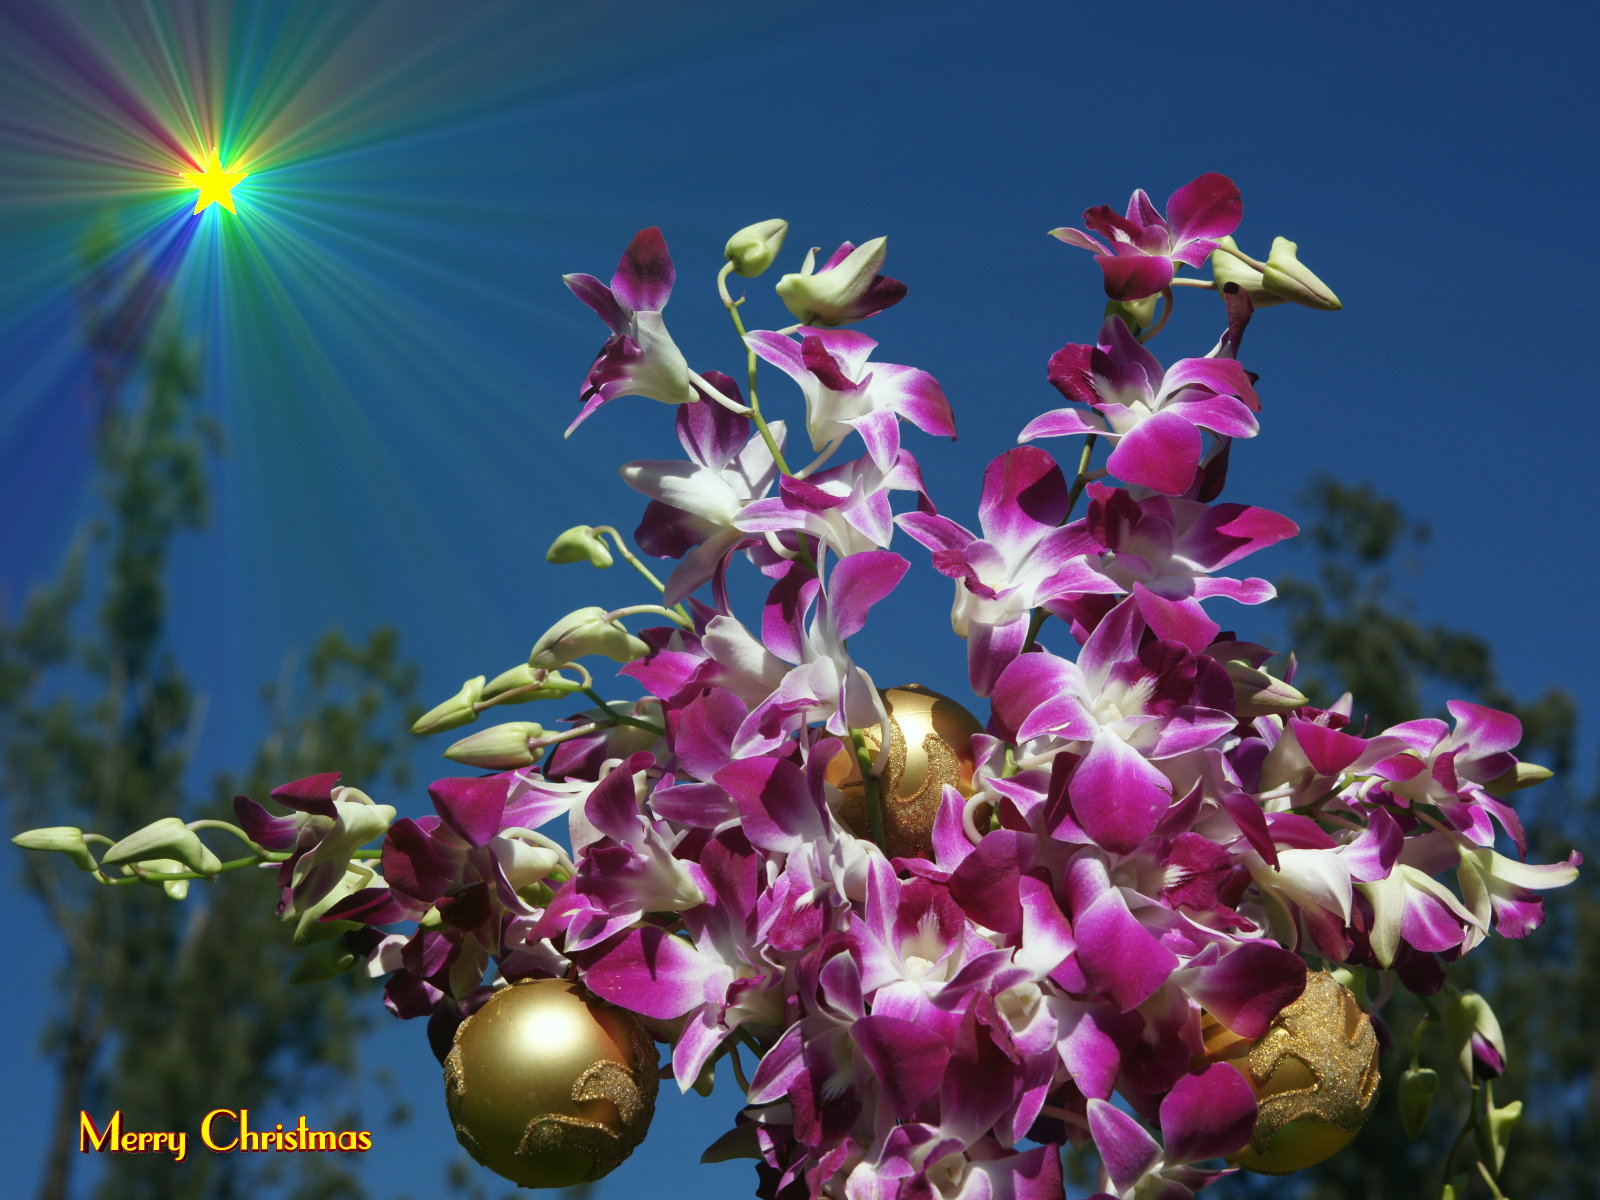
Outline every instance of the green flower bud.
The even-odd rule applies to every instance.
[[[185,879],[154,879],[144,872],[163,874],[175,874],[190,870],[186,865],[174,859],[158,858],[141,861],[137,870],[131,866],[124,866],[120,869],[124,875],[137,878],[148,886],[160,886],[170,899],[181,901],[186,898],[191,880]]]
[[[1309,698],[1287,683],[1276,678],[1243,660],[1231,660],[1224,666],[1234,685],[1236,713],[1241,720],[1250,720],[1260,716],[1292,712],[1309,703]]]
[[[768,268],[781,248],[788,229],[787,220],[771,219],[747,226],[731,236],[725,247],[724,256],[734,264],[735,272],[742,277],[751,278],[758,276]]]
[[[476,719],[476,705],[481,697],[486,678],[481,675],[464,682],[457,694],[450,699],[436,706],[416,721],[410,729],[415,734],[429,734],[463,726]]]
[[[1254,308],[1266,308],[1286,302],[1286,298],[1271,291],[1265,285],[1262,271],[1246,262],[1228,250],[1238,251],[1237,242],[1231,236],[1218,239],[1219,249],[1215,250],[1210,257],[1213,279],[1219,290],[1229,283],[1235,283],[1248,294]]]
[[[1552,777],[1554,773],[1548,768],[1532,763],[1519,762],[1511,769],[1484,785],[1488,791],[1497,794],[1505,794],[1541,783]]]
[[[540,669],[521,664],[497,676],[484,687],[480,703],[521,703],[535,700],[559,698],[581,689],[582,684],[557,672]]]
[[[519,721],[502,724],[478,732],[456,742],[444,751],[444,757],[462,764],[483,769],[504,770],[533,765],[539,756],[530,745],[531,740],[545,737],[545,730],[534,722]]]
[[[1399,1085],[1398,1099],[1403,1125],[1409,1138],[1416,1139],[1426,1124],[1434,1098],[1440,1087],[1439,1077],[1433,1069],[1419,1067],[1412,1067],[1403,1073]]]
[[[1487,1058],[1498,1057],[1500,1066],[1491,1074],[1500,1074],[1506,1057],[1505,1040],[1497,1019],[1487,1000],[1475,992],[1467,991],[1459,994],[1442,1008],[1443,1027],[1448,1043],[1456,1053],[1459,1067],[1467,1080],[1471,1081],[1475,1076],[1474,1060],[1481,1055]]]
[[[1333,291],[1297,259],[1297,244],[1282,237],[1275,237],[1262,277],[1263,285],[1268,291],[1289,301],[1322,311],[1333,311],[1341,309],[1342,305]]]
[[[75,827],[62,826],[40,828],[17,834],[11,839],[14,844],[26,849],[66,853],[81,869],[92,872],[98,868],[92,853],[85,844],[81,830]]]
[[[204,875],[213,875],[221,870],[221,862],[178,817],[166,817],[153,822],[116,843],[102,858],[102,865],[148,864],[153,859],[177,860],[178,867],[168,869],[188,870]]]
[[[607,620],[607,611],[596,606],[589,606],[570,613],[548,629],[535,644],[528,660],[528,666],[549,670],[563,666],[588,655],[601,655],[623,663],[634,661],[648,653],[648,646],[630,633],[616,620]]]
[[[1511,1135],[1522,1114],[1523,1102],[1518,1100],[1497,1109],[1491,1104],[1487,1110],[1487,1120],[1479,1123],[1476,1131],[1480,1155],[1486,1164],[1490,1166],[1492,1173],[1498,1176],[1503,1167]]]
[[[613,565],[614,559],[604,540],[588,525],[580,525],[569,528],[559,535],[551,545],[546,554],[546,561],[556,565],[586,561],[599,568],[608,568]]]
[[[1142,299],[1129,301],[1108,300],[1104,312],[1105,316],[1119,316],[1135,334],[1153,325],[1154,315],[1160,296],[1156,294]]]

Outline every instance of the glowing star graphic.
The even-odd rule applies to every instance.
[[[248,176],[246,172],[229,172],[222,169],[217,150],[213,147],[205,171],[182,171],[178,173],[186,183],[199,189],[199,194],[193,212],[197,214],[212,203],[218,203],[230,212],[236,212],[231,193],[233,187]]]

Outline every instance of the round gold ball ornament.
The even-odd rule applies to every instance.
[[[955,786],[965,798],[971,796],[974,765],[971,736],[984,730],[977,718],[953,700],[915,683],[881,691],[889,717],[890,737],[888,761],[878,783],[887,852],[892,857],[932,857],[932,832],[946,783]],[[845,794],[837,815],[858,836],[870,836],[870,819],[860,769],[850,744],[829,765],[826,779]],[[882,747],[882,726],[875,725],[863,730],[863,741],[874,756]]]
[[[653,1113],[658,1085],[656,1051],[651,1038],[632,1015],[599,1000],[571,979],[543,979],[519,982],[499,991],[457,1029],[445,1066],[446,1104],[459,1141],[478,1163],[523,1187],[567,1187],[600,1179],[624,1160],[645,1137]]]
[[[1201,1020],[1207,1061],[1226,1062],[1238,1069],[1257,1096],[1258,1114],[1251,1139],[1230,1161],[1261,1174],[1285,1175],[1327,1159],[1351,1141],[1373,1110],[1379,1083],[1377,1039],[1370,1021],[1351,993],[1326,972],[1310,972],[1303,995],[1281,1011],[1264,1034],[1256,1039],[1239,1038],[1206,1013]]]

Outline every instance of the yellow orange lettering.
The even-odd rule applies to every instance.
[[[88,1153],[90,1143],[96,1151],[104,1152],[109,1141],[112,1152],[117,1150],[121,1132],[121,1123],[122,1113],[120,1109],[114,1112],[104,1132],[97,1129],[89,1113],[80,1110],[80,1153]]]
[[[201,1138],[204,1144],[213,1152],[224,1153],[234,1150],[239,1144],[238,1138],[224,1145],[220,1145],[212,1139],[212,1121],[221,1115],[236,1120],[240,1120],[240,1114],[228,1109],[216,1109],[208,1113],[202,1121],[201,1130]]]

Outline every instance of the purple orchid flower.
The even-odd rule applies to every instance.
[[[768,542],[781,541],[781,535],[810,537],[841,559],[868,550],[886,548],[892,539],[895,519],[888,495],[894,491],[910,491],[925,499],[926,492],[917,463],[903,448],[886,470],[867,456],[807,477],[783,476],[779,482],[779,496],[757,500],[747,505],[736,523],[739,529],[768,535]],[[796,552],[781,544],[783,556],[792,560]]]
[[[1126,490],[1088,484],[1089,512],[1081,524],[1099,548],[1086,561],[1105,577],[1101,586],[1080,583],[1076,595],[1041,601],[1046,610],[1090,630],[1101,616],[1084,605],[1080,597],[1091,592],[1131,593],[1145,621],[1160,637],[1180,642],[1197,652],[1210,646],[1220,627],[1204,613],[1201,602],[1218,595],[1246,604],[1260,604],[1277,594],[1266,579],[1214,578],[1212,572],[1298,533],[1295,523],[1269,510],[1235,504],[1208,504],[1157,495],[1138,500]]]
[[[1216,248],[1221,239],[1235,232],[1243,214],[1240,193],[1233,181],[1217,173],[1207,173],[1180,188],[1168,199],[1166,218],[1156,211],[1143,189],[1133,192],[1125,216],[1118,216],[1108,205],[1086,209],[1082,218],[1087,227],[1107,239],[1109,246],[1082,230],[1064,227],[1050,231],[1059,240],[1094,253],[1104,275],[1106,293],[1112,300],[1131,301],[1156,295],[1171,285],[1176,262],[1199,268]]]
[[[1162,1141],[1158,1143],[1136,1119],[1103,1100],[1090,1100],[1088,1110],[1089,1125],[1102,1160],[1101,1187],[1113,1189],[1100,1195],[1125,1200],[1148,1196],[1171,1200],[1184,1200],[1226,1171],[1201,1171],[1188,1164],[1225,1156],[1242,1148],[1250,1138],[1258,1106],[1249,1086],[1233,1067],[1218,1063],[1197,1074],[1184,1076],[1161,1101],[1159,1113]]]
[[[1166,370],[1137,340],[1120,317],[1112,316],[1103,324],[1097,346],[1068,345],[1051,357],[1049,381],[1070,399],[1094,408],[1093,417],[1068,408],[1053,410],[1030,421],[1018,440],[1092,433],[1115,443],[1106,468],[1122,479],[1173,497],[1188,492],[1202,463],[1202,429],[1227,438],[1255,436],[1260,405],[1249,376],[1233,357],[1184,358]]]
[[[752,432],[751,420],[715,404],[690,404],[679,409],[676,424],[679,439],[690,461],[634,461],[621,467],[623,481],[652,499],[635,534],[641,548],[651,555],[684,559],[667,581],[663,602],[672,605],[721,572],[729,556],[752,536],[735,525],[748,505],[766,495],[777,475],[776,463],[763,437]],[[726,394],[737,399],[741,395],[731,379],[711,371],[706,378]],[[787,431],[782,421],[773,421],[768,430],[781,449]]]
[[[977,695],[988,696],[1000,674],[1022,650],[1033,608],[1087,591],[1104,591],[1108,583],[1083,556],[1098,548],[1083,528],[1059,527],[1067,511],[1067,487],[1059,469],[1044,451],[1021,446],[996,457],[986,470],[980,506],[981,538],[950,519],[931,512],[906,513],[897,519],[902,529],[933,552],[934,568],[957,581],[951,620],[954,631],[968,641],[969,679]]]
[[[583,407],[565,431],[567,436],[601,406],[621,396],[641,395],[669,404],[692,404],[704,397],[733,408],[744,407],[693,373],[666,328],[662,317],[676,274],[660,229],[653,226],[638,232],[625,251],[609,286],[586,274],[564,275],[566,286],[604,321],[612,333],[592,364],[579,398]]]
[[[783,370],[800,385],[807,404],[807,427],[820,464],[838,448],[853,429],[861,436],[876,467],[888,472],[895,463],[900,445],[899,422],[903,418],[927,434],[956,437],[951,407],[933,376],[915,368],[891,364],[868,364],[867,359],[878,343],[857,331],[800,329],[801,343],[771,331],[754,331],[747,336],[747,342],[760,357]]]
[[[1112,610],[1085,644],[1076,663],[1045,653],[1024,655],[1014,660],[995,683],[994,704],[997,718],[1016,735],[1020,764],[1047,762],[1062,751],[1078,756],[1066,784],[1079,825],[1099,844],[1120,851],[1130,850],[1151,833],[1173,800],[1173,783],[1155,763],[1209,747],[1233,730],[1232,689],[1220,667],[1173,642],[1142,642],[1146,627],[1131,597]]]

